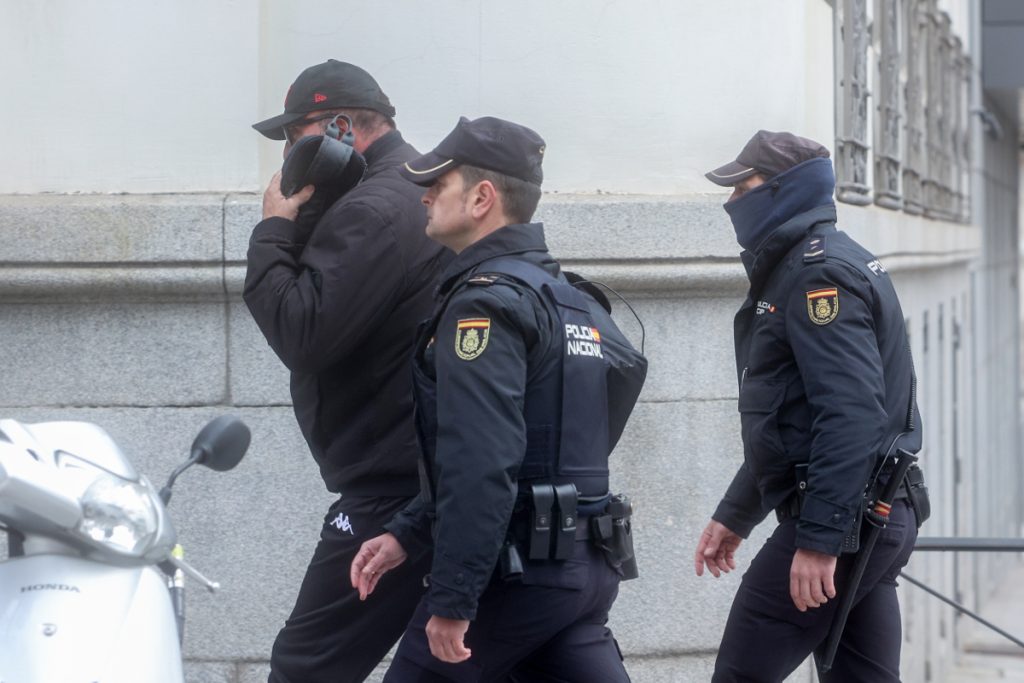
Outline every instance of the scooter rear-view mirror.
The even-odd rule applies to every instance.
[[[228,414],[214,419],[205,426],[196,437],[192,445],[189,459],[173,471],[159,495],[165,505],[169,503],[174,482],[180,474],[193,465],[198,463],[216,471],[226,471],[235,467],[245,455],[251,439],[250,429],[239,419]]]
[[[227,471],[233,469],[245,455],[251,439],[250,429],[243,422],[234,416],[225,415],[212,420],[202,429],[193,442],[191,456],[194,461],[216,471]]]

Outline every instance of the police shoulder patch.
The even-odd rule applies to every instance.
[[[470,361],[479,357],[485,351],[489,337],[489,330],[491,322],[489,318],[458,319],[455,340],[455,352],[460,359]]]
[[[831,322],[837,317],[839,310],[839,300],[837,288],[833,287],[806,292],[808,314],[811,321],[818,325],[825,325]]]

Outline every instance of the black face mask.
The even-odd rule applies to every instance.
[[[339,141],[336,124],[333,120],[325,135],[305,136],[292,147],[283,165],[280,184],[282,193],[285,197],[290,197],[308,185],[314,185],[316,189],[312,197],[301,206],[296,221],[302,227],[311,229],[325,212],[342,196],[360,182],[367,166],[364,157],[353,149],[353,138],[350,121],[348,130]]]
[[[774,229],[796,216],[815,207],[831,204],[835,183],[835,178],[830,159],[816,158],[801,163],[778,175],[733,201],[727,202],[724,206],[732,221],[738,243],[747,251],[756,251],[759,246]]]

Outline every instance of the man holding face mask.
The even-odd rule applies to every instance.
[[[414,559],[386,579],[390,587],[364,603],[344,579],[355,552],[418,493],[418,447],[412,421],[412,387],[408,361],[418,322],[429,314],[436,280],[450,254],[423,233],[426,217],[418,189],[399,176],[398,167],[419,155],[394,127],[395,108],[369,73],[352,64],[331,60],[304,70],[289,89],[284,113],[253,125],[265,137],[284,141],[285,168],[272,179],[263,197],[263,220],[255,227],[250,241],[244,299],[266,340],[291,372],[291,394],[296,417],[328,490],[339,495],[327,513],[293,611],[272,647],[270,683],[337,683],[363,681],[399,637],[423,591],[422,578],[429,570],[429,558]]]

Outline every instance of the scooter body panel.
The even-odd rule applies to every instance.
[[[184,683],[176,622],[164,576],[153,567],[117,567],[73,556],[48,554],[12,558],[0,563],[0,683]]]

